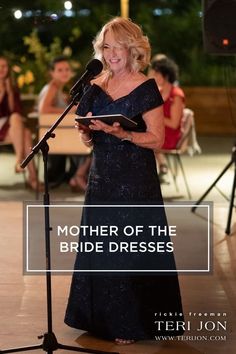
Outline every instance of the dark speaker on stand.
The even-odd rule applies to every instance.
[[[203,0],[203,35],[204,47],[207,53],[219,55],[236,55],[236,0]],[[234,175],[231,194],[229,201],[230,201],[226,228],[225,233],[229,236],[231,233],[231,223],[233,208],[235,207],[234,203],[235,199],[236,183],[236,141],[232,149],[231,159],[229,162],[211,185],[199,199],[195,203],[191,210],[194,212],[199,204],[201,203],[225,173],[234,165]]]
[[[236,0],[203,0],[203,36],[204,48],[207,53],[222,55],[232,55],[236,54]]]

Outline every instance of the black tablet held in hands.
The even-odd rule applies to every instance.
[[[100,120],[105,123],[111,125],[115,122],[119,122],[122,127],[131,129],[137,127],[137,123],[130,119],[120,114],[114,114],[110,115],[102,115],[85,117],[77,116],[75,119],[77,122],[83,125],[88,126],[93,123],[90,121],[95,120]]]

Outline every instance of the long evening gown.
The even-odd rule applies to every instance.
[[[182,330],[172,330],[168,332],[164,327],[158,331],[154,320],[183,320],[181,300],[177,275],[173,274],[147,273],[86,273],[74,272],[65,318],[65,323],[72,327],[88,331],[95,335],[110,339],[118,338],[139,340],[144,339],[154,339],[156,335],[182,335]],[[128,141],[123,141],[111,135],[95,131],[93,137],[94,143],[93,158],[84,205],[162,205],[162,199],[153,150],[140,147]],[[90,111],[95,115],[116,114],[120,113],[134,120],[138,123],[136,131],[144,132],[146,127],[142,117],[142,113],[164,104],[154,80],[149,79],[136,88],[128,95],[114,100],[97,85],[92,85],[81,100],[77,113],[83,116]],[[116,225],[123,226],[129,223],[155,223],[162,226],[167,224],[164,208],[126,208],[114,209],[90,208],[85,206],[83,211],[82,225]],[[75,269],[101,269],[103,264],[106,269],[149,269],[154,265],[160,267],[171,269],[175,268],[173,254],[157,254],[150,256],[150,264],[136,264],[139,260],[136,253],[128,256],[119,254],[104,254],[97,259],[89,254],[79,253],[76,258]],[[147,236],[145,240],[151,241]]]

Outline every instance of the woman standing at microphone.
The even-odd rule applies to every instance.
[[[163,205],[162,197],[155,163],[154,150],[161,148],[164,140],[164,132],[163,101],[154,79],[149,79],[141,72],[149,65],[150,55],[150,47],[148,38],[144,36],[140,27],[130,20],[118,17],[113,19],[104,26],[94,41],[95,56],[104,63],[104,73],[94,80],[81,100],[76,113],[80,116],[122,114],[137,122],[137,128],[132,131],[121,127],[118,122],[109,125],[95,119],[89,128],[78,126],[82,140],[86,145],[93,146],[93,155],[81,225],[117,225],[121,231],[126,224],[136,225],[142,222],[156,222],[163,227],[167,224],[163,206],[149,212],[142,205]],[[69,326],[88,331],[96,335],[113,340],[118,344],[130,344],[137,340],[154,339],[157,334],[155,326],[155,313],[182,313],[181,301],[177,275],[172,275],[149,273],[147,264],[140,264],[137,253],[118,254],[106,252],[110,239],[103,237],[104,253],[91,255],[82,253],[77,255],[69,299],[66,314],[65,321]],[[169,269],[175,267],[173,255],[156,255],[151,259],[161,267],[165,264]],[[171,331],[162,329],[157,335],[180,335],[184,331],[176,329]],[[130,267],[140,270],[142,274],[124,271]],[[89,236],[80,238],[80,242],[87,240],[93,242],[94,238]],[[144,240],[151,240],[146,232]],[[172,319],[173,323],[179,319],[178,315]],[[125,236],[121,234],[118,240],[124,240]],[[86,274],[78,272],[83,269],[87,270]],[[106,271],[104,265],[111,266]],[[125,206],[138,206],[138,208]],[[103,267],[101,273],[97,273]]]

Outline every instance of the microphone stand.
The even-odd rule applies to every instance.
[[[57,340],[52,327],[52,297],[51,274],[51,264],[50,241],[50,233],[52,229],[50,226],[50,220],[49,209],[50,201],[48,179],[48,157],[49,147],[47,140],[51,138],[55,138],[55,134],[53,132],[63,119],[73,106],[77,105],[83,93],[79,91],[72,99],[70,103],[59,118],[55,122],[36,145],[32,149],[30,153],[20,165],[24,169],[34,156],[41,150],[43,156],[44,166],[44,179],[45,189],[43,201],[44,209],[45,231],[45,245],[46,267],[46,287],[47,309],[47,332],[42,335],[38,336],[38,339],[43,339],[43,343],[39,344],[21,347],[12,348],[0,350],[0,353],[10,353],[41,349],[50,354],[59,349],[74,351],[82,353],[107,354],[120,354],[117,352],[109,352],[96,350],[87,348],[83,348],[61,344]]]

